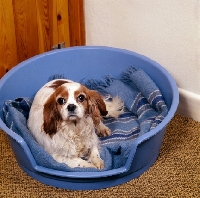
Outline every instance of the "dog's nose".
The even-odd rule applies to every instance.
[[[72,104],[69,104],[67,107],[67,108],[69,112],[73,112],[76,108],[76,105]]]

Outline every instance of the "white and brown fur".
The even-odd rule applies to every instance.
[[[73,168],[76,167],[91,167],[100,169],[104,168],[104,163],[100,156],[99,149],[100,149],[98,136],[107,136],[111,134],[110,129],[102,123],[102,116],[110,115],[114,112],[116,118],[121,112],[122,103],[115,99],[114,104],[114,109],[110,102],[105,103],[102,96],[96,91],[87,89],[86,87],[78,83],[68,80],[62,79],[58,79],[49,82],[42,87],[37,93],[32,104],[28,121],[28,126],[31,132],[35,136],[36,140],[54,159],[60,163],[64,163]],[[107,105],[112,112],[108,112]]]

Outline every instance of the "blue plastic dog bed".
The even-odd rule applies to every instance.
[[[30,147],[24,139],[20,136],[8,128],[3,117],[3,111],[0,112],[1,119],[0,122],[0,127],[7,133],[10,143],[19,165],[28,175],[43,183],[57,187],[68,189],[75,189],[80,190],[105,188],[121,184],[137,177],[148,169],[155,161],[159,153],[166,126],[174,115],[178,105],[178,90],[176,84],[171,76],[165,69],[155,62],[146,57],[140,55],[126,50],[106,47],[73,47],[67,49],[52,51],[32,58],[20,64],[14,68],[3,77],[0,82],[0,108],[3,109],[5,101],[12,100],[20,97],[33,98],[36,92],[48,81],[49,77],[55,74],[61,74],[74,81],[86,81],[92,79],[99,79],[108,74],[115,79],[119,79],[121,74],[132,65],[144,71],[148,74],[161,91],[168,109],[168,113],[161,122],[156,127],[151,129],[148,133],[142,134],[135,139],[128,154],[126,162],[121,166],[115,168],[102,171],[70,171],[57,169],[53,167],[42,166],[38,164],[31,151]]]

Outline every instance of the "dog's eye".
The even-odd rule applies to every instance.
[[[61,105],[65,104],[66,102],[67,101],[63,98],[58,98],[57,101],[58,104]]]
[[[85,100],[85,96],[82,94],[78,96],[78,100],[79,102],[83,102]]]

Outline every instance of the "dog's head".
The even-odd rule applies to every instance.
[[[103,116],[107,115],[106,106],[101,95],[97,91],[87,89],[86,87],[80,84],[75,82],[71,82],[61,81],[58,80],[58,82],[55,81],[52,87],[55,91],[49,98],[44,105],[43,113],[44,119],[43,129],[47,134],[51,135],[55,134],[57,130],[59,125],[63,121],[72,122],[76,123],[85,116],[90,116],[93,120],[95,126],[97,126],[102,118]]]

